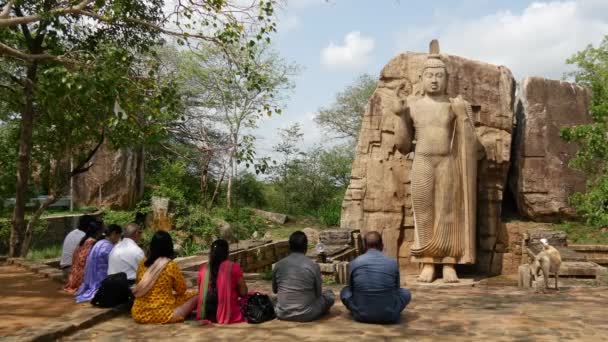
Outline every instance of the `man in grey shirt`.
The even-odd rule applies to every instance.
[[[305,322],[315,320],[328,312],[335,300],[335,296],[332,290],[322,291],[322,280],[319,266],[305,255],[307,250],[307,237],[302,231],[293,232],[289,239],[290,255],[281,260],[274,266],[272,284],[273,292],[277,294],[277,304],[275,310],[278,318],[282,320]]]

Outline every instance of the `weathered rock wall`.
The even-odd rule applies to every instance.
[[[144,162],[143,149],[129,148],[114,150],[104,143],[92,159],[93,166],[86,172],[75,177],[74,182],[74,202],[76,206],[87,206],[108,207],[116,209],[129,209],[134,207],[143,194],[144,186]]]
[[[409,251],[414,239],[414,228],[410,194],[410,174],[412,154],[403,155],[395,148],[394,129],[397,118],[388,110],[388,103],[396,96],[403,98],[410,94],[420,94],[421,87],[419,75],[427,55],[419,53],[403,53],[391,60],[382,70],[377,88],[369,102],[364,115],[352,169],[351,180],[342,205],[341,228],[360,229],[362,233],[372,230],[382,231],[386,254],[409,260]],[[485,149],[485,158],[480,161],[478,171],[477,264],[479,271],[487,273],[499,273],[502,261],[500,253],[495,250],[500,223],[502,197],[509,167],[515,96],[515,82],[508,68],[448,55],[441,55],[448,68],[448,93],[450,97],[461,95],[472,104],[477,134]]]
[[[512,173],[509,180],[509,185],[514,195],[518,210],[525,217],[539,221],[552,221],[572,217],[576,214],[568,204],[568,197],[574,193],[585,189],[586,178],[583,173],[567,167],[570,159],[575,156],[578,146],[574,144],[565,142],[559,135],[560,129],[567,126],[589,123],[593,121],[588,112],[591,94],[588,89],[567,82],[536,77],[527,77],[522,82],[516,111],[517,125],[514,141]]]

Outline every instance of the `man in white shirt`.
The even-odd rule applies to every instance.
[[[108,274],[109,275],[122,272],[126,273],[128,279],[130,283],[134,284],[136,277],[137,270],[139,262],[144,256],[144,252],[137,244],[140,237],[140,227],[134,223],[129,223],[124,230],[124,236],[122,240],[116,244],[109,255]]]
[[[60,267],[66,280],[71,271],[72,262],[73,256],[74,251],[78,246],[81,240],[86,234],[86,232],[89,228],[90,223],[96,219],[90,215],[83,215],[80,219],[78,224],[78,228],[71,231],[65,238],[63,243],[61,259],[60,260]]]

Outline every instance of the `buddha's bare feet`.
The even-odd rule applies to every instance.
[[[453,265],[451,264],[444,264],[443,267],[443,279],[444,283],[455,283],[459,282],[456,272]]]
[[[435,269],[434,264],[423,264],[423,268],[417,280],[419,282],[432,283],[435,278]]]

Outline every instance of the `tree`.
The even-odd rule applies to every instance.
[[[321,171],[325,178],[327,178],[333,187],[346,189],[350,181],[352,165],[354,158],[354,152],[351,146],[343,144],[321,150],[319,162],[321,166]]]
[[[232,53],[235,59],[225,59],[222,50],[212,47],[207,48],[199,52],[185,53],[178,63],[178,77],[182,85],[182,95],[186,100],[186,113],[183,120],[178,125],[180,133],[190,137],[192,142],[209,150],[214,150],[209,138],[212,132],[224,134],[225,140],[221,145],[227,153],[225,170],[227,175],[226,204],[230,208],[232,204],[232,185],[237,173],[237,163],[243,162],[247,168],[255,163],[255,152],[253,148],[253,135],[247,134],[248,130],[256,128],[258,120],[265,115],[280,114],[285,92],[293,87],[290,77],[294,75],[297,69],[295,66],[286,64],[277,54],[269,50],[267,44],[261,44],[251,49],[253,55],[237,52]],[[255,86],[239,71],[239,65],[249,58],[253,66],[265,75]],[[258,166],[256,173],[261,171]]]
[[[355,81],[353,85],[348,86],[344,91],[338,93],[333,104],[326,108],[320,108],[316,114],[314,121],[328,132],[334,134],[337,138],[344,139],[349,139],[356,142],[360,130],[362,119],[366,105],[376,88],[376,81],[370,74],[363,74]]]
[[[593,123],[562,129],[561,134],[566,141],[579,143],[580,147],[575,157],[570,162],[571,166],[584,172],[588,178],[586,193],[576,193],[570,199],[579,214],[586,219],[587,223],[594,226],[608,226],[608,126],[607,122],[608,112],[608,36],[606,36],[597,48],[590,45],[567,60],[568,64],[575,64],[578,68],[567,76],[573,77],[575,82],[587,87],[592,91],[592,97],[590,112],[593,118]]]
[[[273,168],[274,178],[274,183],[277,184],[281,192],[283,201],[282,206],[285,211],[288,207],[288,195],[289,173],[295,162],[302,154],[299,145],[303,138],[303,134],[301,131],[301,126],[299,123],[295,123],[285,128],[279,129],[280,142],[273,147],[273,150],[281,156],[281,162]]]
[[[178,44],[193,46],[202,41],[225,47],[226,58],[231,58],[230,51],[246,51],[252,57],[251,49],[257,42],[269,39],[268,34],[276,30],[273,15],[274,0],[245,3],[237,1],[212,0],[177,2],[170,13],[163,13],[163,0],[88,0],[76,1],[54,0],[8,0],[0,3],[0,78],[3,102],[0,121],[11,117],[18,122],[19,130],[15,205],[12,221],[10,255],[17,256],[27,251],[26,240],[32,229],[25,226],[25,207],[36,127],[42,124],[41,119],[48,116],[49,130],[64,124],[74,129],[74,122],[85,123],[62,114],[60,110],[72,109],[71,99],[89,86],[95,94],[106,81],[116,88],[106,89],[105,103],[111,95],[115,116],[104,115],[107,126],[131,126],[119,124],[122,119],[125,123],[140,124],[142,116],[149,123],[155,114],[165,115],[162,95],[171,92],[171,87],[160,90],[160,98],[143,96],[152,88],[157,90],[163,87],[150,86],[149,80],[155,80],[153,73],[154,67],[144,63],[138,65],[137,56],[148,52],[150,47],[162,43],[162,37],[173,37]],[[251,67],[248,59],[240,64],[241,71],[254,87],[263,81],[264,74]],[[126,78],[106,78],[104,73],[122,64],[127,64]],[[85,155],[77,169],[70,170],[69,174],[86,171],[86,165],[100,144],[95,144]],[[152,112],[141,111],[141,102],[129,101],[117,94],[138,94],[131,99],[150,99],[147,108],[155,108]],[[46,207],[48,203],[41,206],[30,220],[30,226]],[[102,142],[106,133],[103,128],[97,135]],[[99,109],[112,112],[106,105]],[[159,128],[154,125],[145,125],[153,130]],[[236,45],[240,48],[227,48]],[[142,80],[141,72],[146,74]]]

